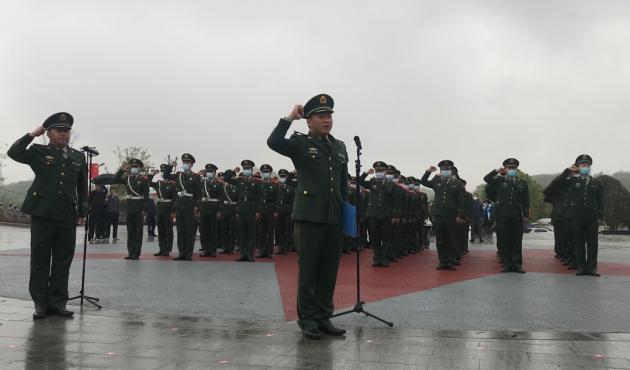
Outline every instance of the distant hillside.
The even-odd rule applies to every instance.
[[[22,181],[20,182],[3,185],[0,185],[0,203],[4,204],[8,204],[15,203],[20,204],[22,203],[27,192],[33,181]]]

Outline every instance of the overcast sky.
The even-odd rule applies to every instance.
[[[245,158],[279,167],[290,167],[290,161],[267,148],[266,139],[279,118],[287,114],[294,103],[304,103],[312,96],[325,91],[335,98],[333,135],[346,142],[351,160],[355,160],[353,135],[363,138],[365,170],[377,159],[394,164],[407,175],[420,176],[428,166],[446,158],[454,161],[471,188],[482,181],[483,175],[511,156],[518,158],[524,171],[532,174],[558,172],[583,152],[593,155],[595,173],[630,169],[630,1],[527,0],[523,1],[207,1],[47,1],[1,0],[0,5],[0,143],[10,144],[57,111],[68,111],[75,116],[76,146],[95,145],[102,154],[97,158],[113,171],[117,164],[112,150],[117,146],[144,145],[158,164],[165,155],[191,152],[197,159],[197,169],[209,161],[223,168],[236,166]],[[33,177],[28,167],[7,159],[3,172],[9,183]],[[307,132],[305,121],[296,121],[291,129]]]

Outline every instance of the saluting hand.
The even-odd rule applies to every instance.
[[[576,173],[579,171],[578,166],[574,164],[573,164],[567,168],[571,171],[571,172]]]
[[[503,175],[505,175],[507,173],[507,169],[504,167],[500,167],[502,168],[497,169],[497,172]]]
[[[430,166],[427,171],[430,172],[436,172],[437,170],[438,169],[434,166]]]
[[[301,105],[295,105],[291,111],[287,116],[287,117],[290,121],[302,119],[304,115],[304,107]]]
[[[85,217],[80,217],[78,220],[78,225],[84,225],[85,223]]]
[[[375,170],[372,168],[371,168],[366,172],[370,175],[371,175],[375,173]]]
[[[45,129],[40,125],[41,126],[37,126],[30,134],[30,136],[35,137],[37,137],[42,135],[45,133]]]

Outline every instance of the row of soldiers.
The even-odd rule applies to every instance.
[[[159,177],[154,174],[147,176],[141,175],[143,164],[139,159],[131,159],[128,164],[116,173],[116,182],[126,185],[127,197],[128,259],[139,260],[142,243],[142,211],[148,197],[150,187],[154,188],[157,196],[157,218],[159,251],[155,256],[168,256],[172,250],[174,238],[172,217],[176,218],[177,245],[179,254],[174,260],[192,260],[197,228],[200,234],[202,257],[215,257],[220,246],[224,253],[234,253],[238,238],[240,257],[237,261],[255,262],[254,251],[257,244],[260,253],[256,258],[272,258],[274,241],[279,247],[278,254],[287,254],[293,248],[291,219],[297,175],[283,169],[278,172],[278,180],[272,178],[273,168],[265,163],[260,168],[260,174],[254,174],[254,162],[248,159],[241,162],[242,168],[220,172],[215,164],[207,164],[201,173],[192,172],[195,159],[189,152],[182,155],[182,169],[174,174],[172,164],[161,164]]]

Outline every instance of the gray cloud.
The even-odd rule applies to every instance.
[[[594,155],[596,172],[630,169],[626,148],[630,132],[628,92],[630,81],[630,3],[623,1],[403,1],[335,2],[253,1],[211,2],[109,1],[3,2],[0,6],[0,114],[5,142],[11,143],[55,111],[66,110],[75,115],[78,144],[98,146],[111,171],[115,166],[113,147],[143,145],[157,162],[167,154],[193,153],[201,164],[211,161],[223,168],[236,166],[244,157],[288,168],[290,162],[267,149],[265,141],[277,120],[297,104],[320,92],[329,92],[336,100],[334,136],[346,141],[353,158],[352,135],[362,136],[366,165],[381,159],[392,163],[410,175],[421,175],[425,168],[445,157],[454,160],[471,186],[480,182],[483,175],[510,155],[519,158],[526,173],[557,172],[583,151]],[[9,161],[3,172],[10,182],[30,177],[29,168]],[[306,123],[296,122],[294,128],[305,132]]]

